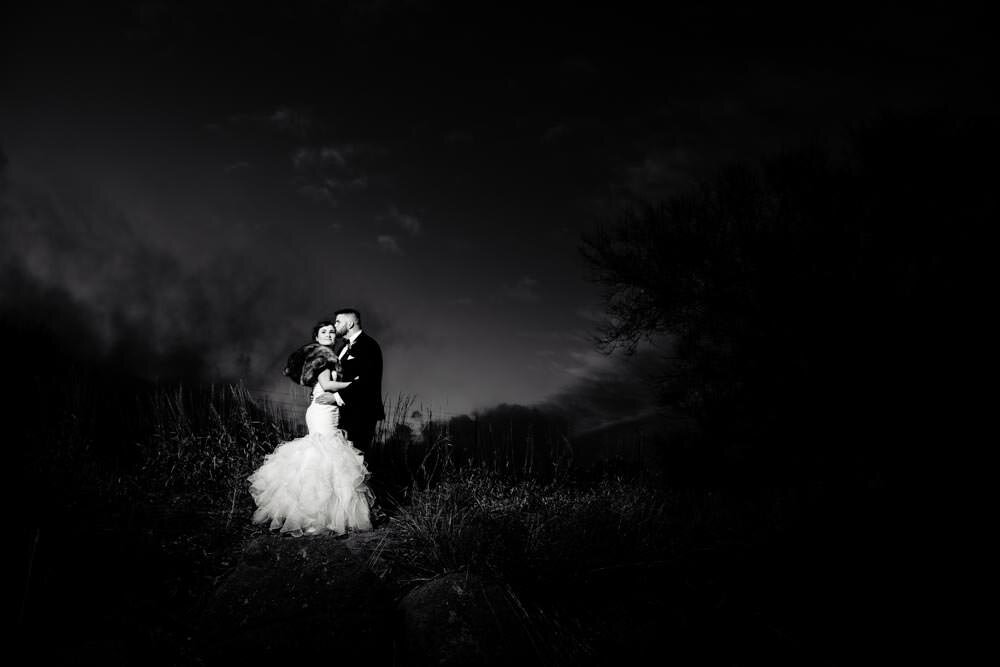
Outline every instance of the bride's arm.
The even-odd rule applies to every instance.
[[[329,392],[335,392],[345,388],[351,385],[351,382],[346,382],[334,380],[330,369],[325,369],[319,374],[317,381],[323,390]]]

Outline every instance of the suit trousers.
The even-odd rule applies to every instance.
[[[342,411],[341,415],[340,428],[346,431],[347,435],[353,446],[360,450],[366,457],[370,452],[377,422],[363,417],[355,418],[351,415],[345,415]]]

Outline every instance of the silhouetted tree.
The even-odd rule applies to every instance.
[[[954,391],[967,385],[965,371],[976,362],[972,348],[960,346],[969,314],[983,310],[974,293],[982,284],[975,259],[979,236],[998,219],[995,187],[984,168],[996,158],[997,135],[994,123],[934,116],[894,117],[854,130],[844,141],[792,151],[754,165],[734,165],[692,192],[628,211],[584,238],[582,251],[602,292],[610,321],[598,339],[603,349],[633,351],[641,340],[665,333],[677,335],[679,361],[664,394],[699,420],[709,446],[750,451],[754,474],[787,472],[829,475],[833,468],[870,478],[889,463],[884,457],[946,433],[951,420],[935,418],[958,407]]]

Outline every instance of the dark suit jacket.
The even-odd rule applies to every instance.
[[[342,409],[342,414],[366,421],[377,421],[385,418],[382,397],[382,380],[383,362],[381,348],[375,340],[362,331],[348,351],[341,358],[344,380],[350,380],[359,377],[350,387],[340,390],[339,394],[345,403]]]

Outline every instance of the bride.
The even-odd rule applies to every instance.
[[[305,413],[308,435],[279,445],[250,477],[251,493],[257,506],[253,519],[256,524],[270,521],[270,528],[296,536],[333,532],[342,535],[349,529],[366,530],[371,528],[369,508],[372,497],[366,483],[368,472],[362,455],[346,438],[344,432],[338,428],[339,406],[316,403],[314,399]],[[309,344],[295,354],[302,363],[301,371],[285,369],[294,381],[313,388],[313,399],[325,391],[336,392],[352,384],[338,379],[339,361],[333,351],[334,323],[322,320],[313,329],[314,344]]]

